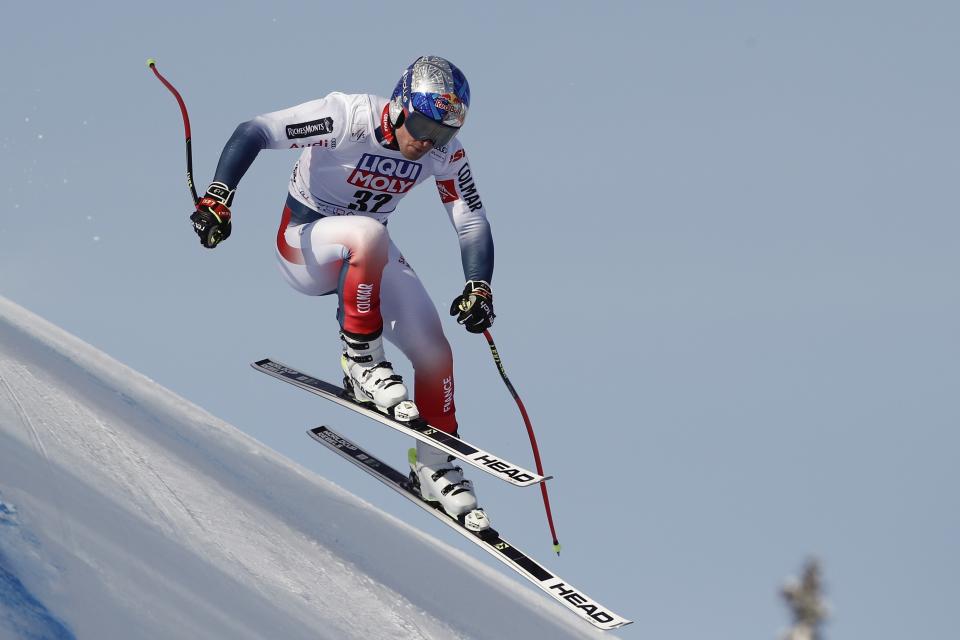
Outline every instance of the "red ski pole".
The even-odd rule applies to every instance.
[[[523,403],[507,375],[492,337],[489,330],[484,330],[483,334],[487,341],[495,363],[504,382],[518,406],[526,427],[532,448],[537,471],[542,476],[544,475],[538,447],[532,425]],[[553,542],[553,549],[559,555],[561,547],[556,534],[545,481],[540,484],[545,510]]]
[[[200,201],[194,185],[192,166],[192,156],[191,133],[189,118],[186,106],[181,96],[174,86],[160,74],[156,67],[156,61],[151,58],[147,60],[147,65],[154,73],[157,77],[175,97],[179,105],[181,112],[185,131],[186,145],[187,173],[187,183],[189,188],[195,205]]]

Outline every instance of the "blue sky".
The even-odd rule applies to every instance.
[[[954,628],[960,513],[956,499],[960,368],[956,179],[959,169],[958,10],[953,3],[824,2],[630,3],[457,3],[403,7],[378,3],[107,3],[62,8],[10,6],[0,29],[0,292],[374,503],[457,545],[445,531],[308,440],[305,430],[325,422],[401,465],[408,443],[378,426],[249,370],[248,363],[267,355],[330,379],[338,376],[335,301],[303,297],[285,286],[274,265],[273,242],[295,152],[263,152],[237,190],[233,236],[215,252],[202,250],[190,229],[180,118],[174,100],[143,66],[149,56],[181,91],[190,107],[198,189],[209,181],[223,144],[239,121],[334,91],[388,94],[405,65],[423,52],[446,56],[466,71],[474,97],[462,138],[493,226],[497,253],[494,337],[537,428],[564,556],[552,557],[538,495],[477,478],[479,496],[504,534],[582,589],[636,622],[624,638],[772,638],[787,622],[775,590],[811,553],[820,556],[834,613],[827,636],[865,638],[944,637]],[[525,431],[482,340],[445,321],[455,355],[463,436],[518,462],[531,462]],[[432,186],[411,193],[390,222],[391,233],[443,311],[463,285],[456,240]]]

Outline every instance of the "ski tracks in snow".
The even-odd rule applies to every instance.
[[[28,430],[31,440],[38,451],[43,457],[48,464],[50,464],[49,456],[40,437],[36,427],[24,407],[23,403],[7,379],[7,376],[0,372],[0,385],[2,385],[11,401],[24,427]],[[5,369],[17,366],[15,363],[3,362]]]
[[[52,462],[35,423],[25,408],[24,402],[9,380],[15,376],[22,379],[24,375],[32,377],[26,369],[17,363],[9,360],[1,360],[0,365],[0,385],[8,396],[15,411],[25,429],[32,444],[44,461],[51,476],[56,478],[55,466]],[[65,510],[60,500],[61,491],[57,490],[54,494],[57,510],[57,515],[61,530],[62,539],[71,549],[76,550],[75,539],[72,530],[64,514]]]
[[[185,520],[179,514],[184,514],[200,532],[207,533],[207,528],[201,519],[186,503],[156,467],[134,446],[93,413],[89,418],[94,428],[86,433],[85,437],[100,438],[101,450],[111,452],[113,459],[115,475],[122,486],[132,493],[138,493],[156,509],[156,514],[144,514],[149,517],[159,514],[162,518],[168,531],[181,530]],[[75,401],[71,401],[78,412],[84,411]],[[143,478],[151,479],[147,484],[142,483]]]
[[[414,620],[429,614],[369,577],[290,523],[278,523],[261,504],[234,496],[235,487],[225,486],[218,492],[198,480],[195,464],[162,447],[141,432],[149,428],[164,429],[162,424],[151,425],[149,416],[130,428],[99,400],[65,393],[56,381],[48,380],[42,370],[34,371],[19,360],[0,358],[0,397],[6,395],[29,440],[53,476],[62,480],[64,471],[120,503],[171,539],[177,539],[222,570],[287,611],[291,617],[306,621],[319,614],[342,637],[377,636],[407,640],[433,640],[462,637],[446,624],[421,626]],[[53,487],[64,541],[78,558],[88,555],[76,545],[69,523],[70,510],[62,508],[63,487]],[[301,608],[276,597],[277,591],[297,595]],[[190,443],[200,455],[206,455],[202,444]],[[277,548],[278,526],[285,545]],[[270,492],[265,490],[258,501],[270,500]],[[379,603],[372,611],[369,603]]]
[[[97,410],[66,395],[18,362],[4,359],[0,364],[0,385],[8,396],[34,447],[42,457],[53,475],[58,466],[70,470],[90,470],[110,477],[117,491],[128,493],[134,499],[122,502],[135,505],[142,511],[141,515],[157,526],[168,531],[182,530],[185,524],[205,533],[205,526],[150,460],[142,454],[137,442],[117,432],[97,414]],[[72,532],[66,519],[61,517],[65,538],[74,550]],[[81,464],[78,457],[92,464]],[[26,410],[27,405],[32,408],[34,415]]]

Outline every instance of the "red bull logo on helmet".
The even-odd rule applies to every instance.
[[[351,184],[374,191],[379,191],[389,193],[406,193],[415,185],[422,168],[421,163],[364,153],[347,180]]]
[[[434,102],[434,106],[443,113],[443,123],[452,126],[462,126],[465,113],[465,105],[455,93],[449,92],[437,96]]]

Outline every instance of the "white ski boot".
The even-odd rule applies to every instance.
[[[344,343],[341,364],[344,374],[344,387],[359,403],[372,404],[380,411],[402,421],[409,421],[419,417],[419,412],[414,403],[409,400],[407,389],[400,376],[394,373],[391,363],[385,360],[382,336],[363,341],[352,338],[341,332],[341,339]]]
[[[463,523],[466,528],[472,531],[481,532],[491,527],[489,521],[482,508],[478,508],[471,480],[464,480],[462,468],[452,465],[452,457],[444,452],[422,442],[418,441],[415,449],[411,448],[408,455],[411,468],[410,477],[412,483],[425,501],[439,503],[444,512]]]

